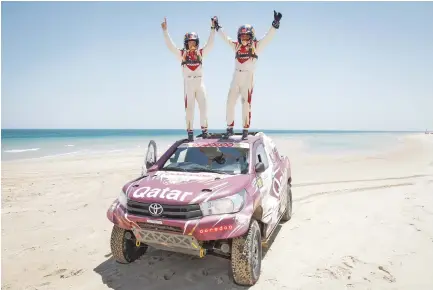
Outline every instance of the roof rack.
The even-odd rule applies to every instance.
[[[227,133],[210,133],[209,131],[207,139],[208,138],[224,138],[226,134]],[[254,136],[260,132],[248,132],[248,135]],[[233,133],[232,137],[233,136],[242,136],[242,133]],[[203,134],[200,134],[195,137],[198,138],[203,137]]]

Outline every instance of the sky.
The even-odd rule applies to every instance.
[[[198,32],[202,45],[206,42],[210,32],[210,18],[216,15],[227,34],[235,39],[238,26],[252,23],[259,39],[267,32],[272,23],[274,9],[282,13],[281,25],[274,38],[258,57],[252,106],[251,127],[263,129],[312,130],[433,130],[433,2],[180,2],[2,2],[1,33],[2,57],[1,116],[2,128],[186,128],[181,67],[165,44],[160,23],[167,17],[168,31],[178,47],[182,47],[183,35],[188,31]],[[225,128],[226,102],[235,62],[231,48],[216,34],[214,47],[204,61],[204,82],[207,90],[209,128]],[[242,128],[240,97],[236,108],[235,129]],[[199,129],[199,111],[196,103],[194,126]]]

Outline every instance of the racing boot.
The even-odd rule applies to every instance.
[[[188,132],[188,140],[189,142],[193,142],[194,140],[193,132],[194,131],[190,130]]]
[[[207,129],[203,129],[202,132],[202,138],[205,139],[209,137],[209,134]]]
[[[229,137],[233,135],[233,128],[227,128],[226,134],[224,135],[224,139],[228,139]]]
[[[246,140],[248,137],[248,130],[247,129],[243,129],[242,138],[242,140]]]

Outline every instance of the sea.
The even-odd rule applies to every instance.
[[[1,129],[1,161],[41,158],[52,158],[69,155],[109,154],[142,148],[144,154],[150,140],[155,140],[158,146],[158,150],[164,150],[175,141],[186,137],[186,131],[182,129]],[[314,153],[336,154],[343,151],[347,152],[365,150],[371,151],[385,148],[401,141],[403,134],[423,132],[391,131],[345,131],[293,130],[259,130],[277,140],[281,138],[302,141],[307,151]],[[209,131],[223,133],[225,129],[211,130]],[[251,129],[250,131],[259,131]],[[196,135],[201,133],[197,131]]]

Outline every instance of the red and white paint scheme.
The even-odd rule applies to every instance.
[[[235,69],[228,94],[226,106],[226,120],[228,128],[233,128],[235,115],[235,106],[240,94],[242,101],[242,112],[243,128],[247,130],[250,126],[251,116],[251,106],[254,84],[254,74],[256,67],[257,58],[251,57],[249,54],[250,47],[243,45],[237,41],[235,41],[228,36],[226,34],[222,28],[217,31],[224,41],[231,47],[235,54]],[[258,55],[262,52],[264,47],[271,41],[276,31],[276,29],[272,26],[263,38],[252,42],[253,48],[256,54]]]
[[[202,48],[195,50],[186,50],[176,47],[171,38],[167,30],[163,30],[165,42],[170,51],[175,55],[179,63],[186,63],[181,66],[184,80],[184,99],[186,115],[186,122],[187,130],[192,130],[193,128],[194,113],[196,100],[198,104],[200,113],[200,124],[202,129],[208,129],[207,104],[207,94],[203,78],[203,66],[202,61],[208,54],[213,47],[215,35],[215,29],[212,28],[207,43]]]
[[[128,215],[130,220],[144,222],[154,219],[160,220],[164,224],[186,228],[198,225],[198,229],[206,227],[220,219],[230,222],[236,232],[225,231],[221,232],[212,232],[211,236],[202,234],[198,230],[191,233],[201,240],[223,239],[242,235],[247,231],[250,219],[257,208],[261,207],[262,217],[261,221],[268,226],[269,232],[275,226],[281,213],[285,210],[285,191],[289,182],[291,182],[291,171],[289,159],[280,155],[272,139],[261,132],[253,136],[249,136],[248,140],[242,141],[236,136],[232,137],[226,142],[219,142],[214,139],[198,139],[193,142],[183,143],[179,141],[172,145],[148,171],[145,175],[125,184],[120,195],[125,197],[116,200],[114,205],[108,212],[108,219],[122,227],[128,229],[132,225],[120,222],[123,216]],[[188,150],[197,150],[209,144],[217,145],[220,150],[229,149],[234,151],[239,150],[247,150],[248,168],[246,172],[238,174],[228,174],[224,171],[219,172],[194,171],[166,171],[164,167],[169,168],[170,159],[178,152],[189,154]],[[243,206],[238,212],[221,215],[201,215],[201,218],[191,221],[180,219],[166,219],[150,215],[128,214],[127,200],[145,204],[158,203],[163,206],[185,206],[193,204],[198,205],[208,202],[226,198],[245,190]],[[257,173],[254,168],[258,162],[264,163],[264,171]],[[236,220],[244,220],[244,223],[237,223]],[[246,219],[238,218],[245,215]]]
[[[192,142],[186,142],[182,139],[177,141],[157,160],[156,144],[153,151],[150,146],[155,141],[150,141],[145,163],[147,171],[134,180],[127,182],[123,187],[119,195],[107,212],[107,217],[113,223],[112,250],[121,242],[126,248],[128,243],[114,240],[128,232],[131,240],[160,249],[202,256],[208,253],[231,257],[233,249],[227,245],[237,239],[241,239],[250,233],[253,222],[260,225],[260,240],[255,241],[261,245],[262,241],[267,241],[281,220],[289,220],[291,216],[292,201],[291,186],[291,167],[288,157],[280,155],[274,142],[265,134],[251,132],[245,141],[238,135],[231,136],[227,139],[221,140],[221,135],[212,134],[206,139],[198,138]],[[117,259],[124,260],[117,249]]]

